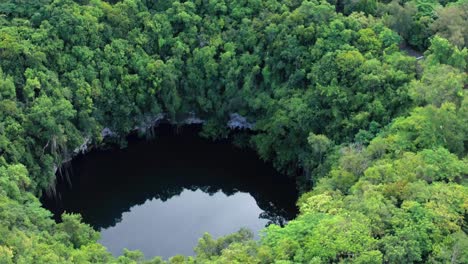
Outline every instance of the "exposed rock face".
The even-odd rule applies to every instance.
[[[162,113],[160,113],[153,117],[149,117],[145,118],[141,121],[140,125],[134,127],[134,130],[136,130],[142,133],[143,134],[145,134],[153,128],[156,127],[162,122],[166,120],[167,120],[166,114]]]
[[[193,124],[202,124],[206,121],[196,116],[195,113],[191,112],[190,114],[189,112],[189,117],[188,117],[181,122],[184,124],[190,125]]]
[[[247,121],[247,118],[240,115],[241,114],[236,113],[232,113],[231,115],[230,113],[230,119],[228,122],[227,126],[231,129],[246,129],[248,130],[253,129],[254,124]]]
[[[104,138],[111,137],[115,137],[118,135],[110,129],[111,128],[106,127],[101,131],[101,136]]]
[[[84,154],[88,151],[88,147],[91,143],[91,139],[88,137],[87,136],[84,140],[83,144],[78,147],[79,148],[74,149],[73,154],[75,155],[80,154]]]
[[[190,112],[185,119],[181,121],[177,121],[169,119],[166,114],[162,113],[158,114],[153,117],[146,118],[137,126],[133,129],[136,130],[143,133],[143,134],[149,131],[153,128],[158,126],[161,122],[167,122],[174,125],[189,125],[202,124],[206,121],[197,116],[194,112]],[[254,123],[248,121],[246,117],[244,117],[237,113],[230,114],[230,119],[227,124],[227,127],[231,129],[239,129],[250,130],[254,128]],[[101,136],[104,138],[118,137],[120,135],[109,128],[105,127],[101,132]],[[75,150],[77,154],[86,152],[87,146],[90,142],[90,139],[87,138],[84,144]]]

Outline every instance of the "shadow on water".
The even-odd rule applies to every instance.
[[[120,224],[125,213],[150,200],[164,202],[177,198],[188,191],[194,192],[200,190],[214,198],[221,192],[228,197],[241,193],[250,195],[260,209],[254,212],[260,215],[253,217],[262,220],[262,225],[273,223],[281,225],[295,217],[297,211],[295,204],[298,196],[294,181],[275,171],[271,165],[260,160],[253,150],[236,148],[228,140],[214,142],[200,138],[197,134],[200,128],[196,126],[189,126],[177,131],[169,125],[163,125],[156,129],[156,139],[148,141],[134,137],[129,137],[128,147],[124,149],[95,150],[85,155],[76,157],[71,163],[69,170],[69,177],[58,177],[55,197],[43,197],[42,201],[45,207],[53,212],[57,220],[63,211],[80,213],[85,221],[97,230],[105,230]],[[213,212],[207,207],[206,212],[197,212],[209,217]],[[233,231],[227,230],[226,234]]]

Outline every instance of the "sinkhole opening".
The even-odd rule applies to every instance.
[[[252,149],[235,147],[231,139],[213,141],[199,137],[200,126],[193,125],[176,128],[170,125],[160,125],[155,132],[155,138],[150,140],[140,138],[134,135],[128,137],[128,145],[125,149],[117,148],[96,149],[86,154],[75,157],[70,164],[61,170],[63,175],[57,175],[56,195],[50,196],[44,195],[41,200],[45,208],[53,212],[57,222],[63,212],[80,213],[84,221],[102,233],[100,242],[115,255],[121,255],[124,248],[132,250],[140,250],[149,258],[156,256],[167,258],[178,254],[193,255],[193,249],[206,231],[216,238],[235,232],[242,228],[249,228],[258,239],[260,229],[272,223],[281,225],[294,218],[297,213],[296,202],[298,194],[294,180],[277,172],[272,165],[261,160]]]

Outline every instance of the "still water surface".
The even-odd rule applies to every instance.
[[[124,248],[141,250],[146,257],[159,256],[168,257],[178,254],[193,255],[193,248],[205,231],[217,237],[237,231],[241,227],[248,227],[258,236],[258,231],[270,223],[282,224],[294,217],[297,212],[295,205],[297,194],[294,182],[283,175],[278,174],[270,165],[260,160],[253,151],[234,147],[228,140],[214,142],[197,137],[198,127],[185,127],[177,130],[169,126],[162,126],[156,130],[156,138],[150,141],[131,137],[127,148],[123,149],[114,148],[105,150],[97,150],[74,159],[66,170],[68,176],[58,175],[57,192],[55,197],[43,197],[44,206],[52,211],[58,217],[63,211],[81,213],[85,222],[101,232],[101,243],[115,255],[120,255]]]

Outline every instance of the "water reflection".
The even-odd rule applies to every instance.
[[[236,148],[226,141],[213,143],[196,137],[197,127],[187,127],[177,133],[170,126],[164,126],[156,130],[158,137],[153,141],[130,139],[128,148],[96,151],[74,159],[69,170],[71,185],[58,176],[57,197],[43,197],[44,205],[58,216],[64,211],[81,213],[85,221],[102,232],[102,243],[115,253],[120,253],[123,248],[140,249],[148,256],[160,255],[167,256],[180,253],[190,255],[199,237],[206,231],[218,236],[228,234],[246,226],[256,232],[270,222],[282,224],[296,215],[295,202],[297,198],[294,182],[274,171],[271,166],[259,160],[254,152]]]
[[[217,237],[238,231],[239,227],[247,227],[252,230],[257,231],[261,229],[267,224],[268,220],[257,218],[262,211],[256,204],[254,198],[248,194],[239,192],[229,197],[221,192],[210,195],[199,190],[195,191],[185,190],[179,195],[172,198],[165,202],[155,199],[146,202],[142,205],[132,207],[129,212],[123,213],[122,221],[113,227],[101,230],[101,241],[113,254],[120,254],[123,248],[138,249],[148,255],[158,255],[166,258],[177,254],[192,255],[194,246],[203,233],[208,231],[212,235]]]

